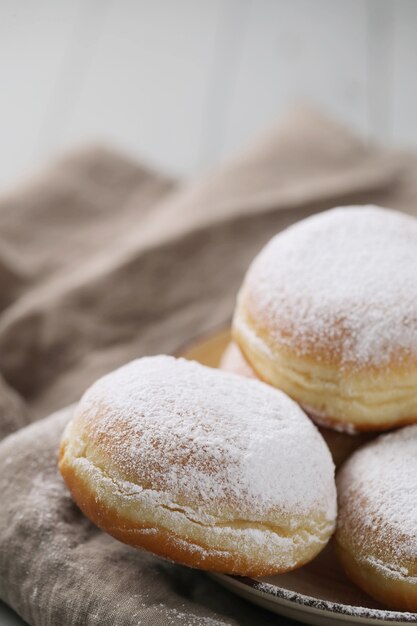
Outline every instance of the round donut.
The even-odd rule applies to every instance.
[[[274,237],[252,263],[239,294],[233,322],[233,335],[249,363],[261,379],[283,390],[299,403],[320,424],[348,432],[386,429],[417,422],[417,219],[391,210],[371,206],[339,208],[324,212],[296,224]]]
[[[349,577],[371,596],[391,608],[416,612],[417,608],[417,424],[399,430],[392,434],[383,435],[354,454],[339,472],[337,482],[339,501],[339,514],[335,542],[337,554]]]
[[[351,434],[342,432],[326,427],[318,425],[318,429],[329,448],[336,468],[339,468],[348,457],[359,447],[369,440],[374,435],[370,433],[360,433]],[[239,347],[235,342],[231,341],[226,348],[223,354],[219,365],[220,369],[250,378],[257,378],[256,374],[244,357]]]
[[[324,441],[313,424],[290,398],[270,386],[184,360],[166,356],[158,356],[136,360],[100,379],[84,395],[62,438],[59,467],[76,503],[90,520],[119,540],[188,566],[227,573],[258,576],[288,571],[310,561],[326,544],[335,527],[336,499],[333,462]]]
[[[249,378],[258,378],[254,370],[246,360],[240,348],[236,342],[231,341],[227,346],[222,355],[219,366],[221,370],[230,372]]]

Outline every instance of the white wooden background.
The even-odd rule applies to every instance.
[[[417,146],[417,0],[0,0],[0,188],[4,188],[62,149],[80,142],[103,140],[178,175],[189,175],[201,170],[226,157],[257,130],[263,128],[293,102],[311,101],[366,135],[384,142]]]

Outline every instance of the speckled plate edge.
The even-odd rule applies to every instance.
[[[248,577],[242,577],[211,573],[211,577],[230,590],[237,593],[254,602],[277,612],[282,609],[284,613],[291,618],[319,624],[321,619],[370,625],[374,624],[380,626],[385,623],[393,626],[397,624],[412,623],[417,624],[417,613],[378,609],[338,603],[309,596],[266,582]],[[225,325],[204,333],[188,342],[176,351],[174,355],[197,360],[200,346],[207,348],[209,344],[214,343],[213,349],[215,353],[223,343],[223,349],[230,338],[230,329],[229,325]],[[220,361],[215,354],[214,360],[211,355],[208,361],[204,360],[207,365],[215,366],[213,361]],[[314,619],[308,620],[307,615]]]
[[[244,591],[243,595],[248,599],[252,596],[254,601],[261,598],[277,605],[285,605],[294,609],[298,609],[302,612],[314,613],[318,617],[326,617],[336,620],[354,623],[375,624],[381,625],[387,622],[391,625],[409,623],[417,624],[417,613],[395,611],[348,605],[312,597],[257,579],[219,574],[212,574],[213,578],[231,590],[238,591]]]

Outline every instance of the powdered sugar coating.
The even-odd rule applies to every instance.
[[[299,407],[283,393],[263,383],[205,367],[193,362],[166,356],[158,356],[136,360],[99,380],[84,395],[77,412],[86,423],[90,439],[96,443],[130,482],[136,480],[148,489],[168,493],[173,502],[183,502],[191,497],[195,508],[192,514],[202,522],[223,511],[225,501],[230,503],[237,516],[246,521],[261,521],[272,511],[290,515],[303,515],[318,511],[332,525],[336,513],[334,469],[330,454],[321,436]]]
[[[247,274],[241,294],[249,313],[271,339],[301,353],[314,351],[315,355],[326,359],[326,354],[337,360],[342,367],[380,366],[389,363],[392,359],[417,358],[417,219],[394,211],[373,206],[358,206],[333,209],[304,220],[274,237],[255,259]]]
[[[417,578],[417,424],[380,437],[374,442],[355,453],[343,468],[337,479],[340,508],[337,539],[342,545],[348,544],[354,546],[356,557],[364,561],[393,578]]]

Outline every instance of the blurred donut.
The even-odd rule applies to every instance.
[[[338,555],[349,577],[370,595],[390,608],[416,612],[417,606],[417,425],[402,429],[392,434],[384,435],[355,453],[340,471],[337,480],[339,503],[339,516],[335,544]]]
[[[250,378],[257,378],[256,374],[244,357],[239,347],[235,342],[231,341],[226,348],[221,358],[219,368],[226,371]]]

